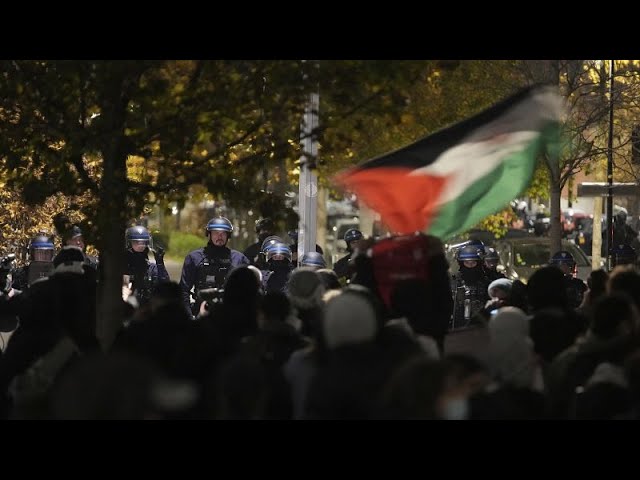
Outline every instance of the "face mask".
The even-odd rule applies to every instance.
[[[446,402],[444,406],[443,411],[442,418],[446,420],[466,420],[468,417],[469,410],[467,398],[465,397],[456,397]]]
[[[273,270],[277,270],[288,269],[291,263],[287,260],[269,260],[268,264]]]

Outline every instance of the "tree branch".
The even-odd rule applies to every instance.
[[[92,191],[98,193],[98,186],[96,182],[90,177],[84,166],[82,154],[73,154],[69,156],[69,159],[79,175],[81,179],[87,187]]]

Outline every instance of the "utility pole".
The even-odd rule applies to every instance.
[[[300,159],[300,168],[298,204],[299,208],[298,245],[298,261],[300,261],[305,252],[312,252],[316,251],[317,217],[317,205],[318,195],[317,176],[315,172],[315,163],[317,156],[318,146],[316,136],[311,134],[318,128],[319,93],[312,93],[307,104],[301,130],[301,137],[303,148],[303,153]]]
[[[613,146],[614,92],[614,60],[610,60],[609,111],[608,151],[607,158],[607,180],[608,186],[606,210],[606,224],[607,232],[605,242],[605,250],[606,260],[605,265],[607,270],[611,271],[611,263],[610,250],[613,246]],[[594,224],[594,235],[596,229]]]

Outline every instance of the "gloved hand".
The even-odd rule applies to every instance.
[[[165,251],[162,247],[158,247],[154,249],[154,257],[156,261],[157,264],[164,264],[164,259]]]

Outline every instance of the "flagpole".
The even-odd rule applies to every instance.
[[[608,184],[607,201],[606,209],[607,213],[606,235],[605,242],[605,256],[606,260],[605,267],[609,272],[611,269],[611,262],[610,251],[613,246],[613,130],[614,108],[614,60],[610,60],[609,109],[609,122],[608,141],[607,164],[607,180]]]
[[[312,134],[318,127],[319,93],[311,93],[306,107],[301,132],[303,151],[300,161],[299,192],[298,198],[299,202],[298,251],[298,263],[302,258],[305,252],[316,252],[317,218],[317,197],[318,193],[317,178],[315,171],[315,160],[317,156],[318,144],[316,137]]]

